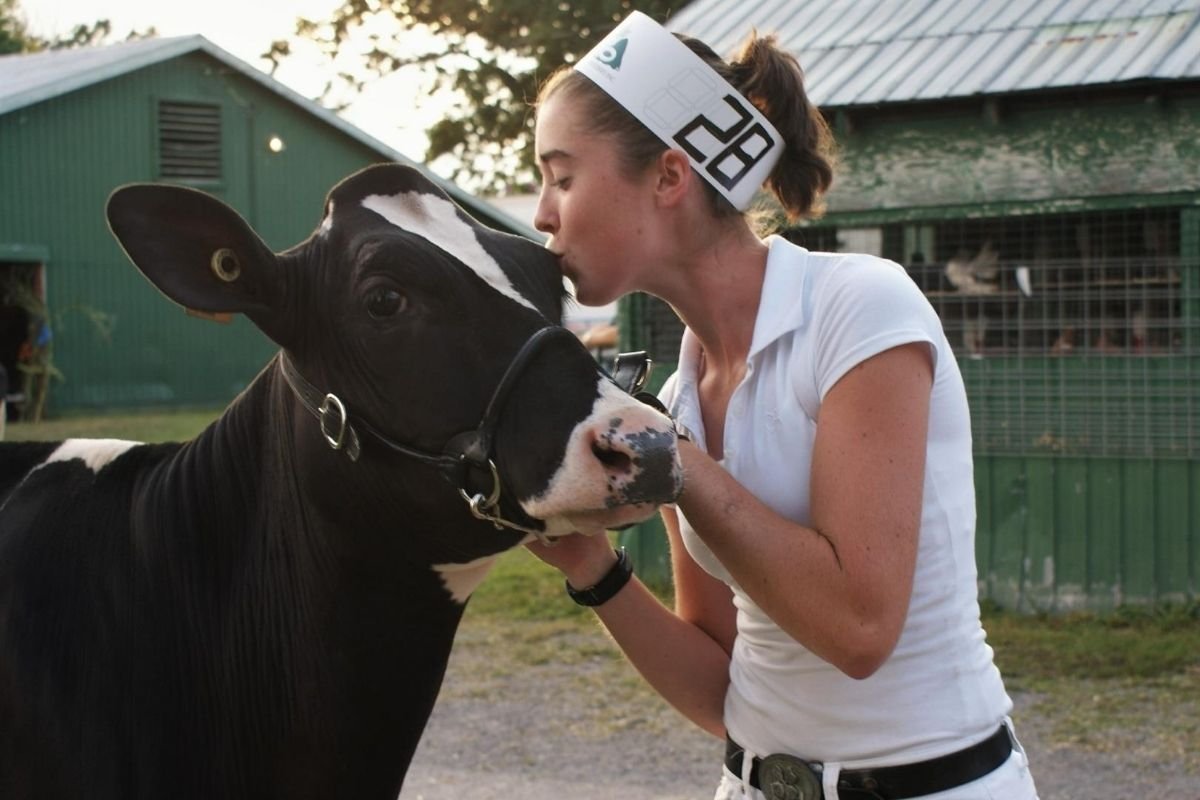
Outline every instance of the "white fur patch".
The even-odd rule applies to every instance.
[[[394,195],[370,195],[361,202],[364,207],[377,213],[392,224],[422,237],[468,266],[497,291],[523,305],[535,310],[534,305],[517,291],[494,258],[489,255],[477,239],[475,230],[458,216],[454,204],[437,196],[415,192],[408,192]]]
[[[497,556],[488,556],[465,563],[455,563],[434,565],[433,569],[439,574],[445,587],[454,601],[460,604],[465,604],[472,593],[482,582],[497,560]]]
[[[47,458],[46,463],[74,460],[82,460],[92,471],[97,473],[107,464],[131,448],[141,443],[138,442],[113,439],[67,439]]]

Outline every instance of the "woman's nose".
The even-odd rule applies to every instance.
[[[557,226],[557,216],[544,194],[539,197],[533,221],[536,229],[542,232],[550,234],[555,233]]]

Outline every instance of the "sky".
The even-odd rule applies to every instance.
[[[271,65],[258,55],[267,50],[273,40],[288,38],[293,32],[296,18],[326,19],[341,0],[104,0],[19,0],[19,9],[31,33],[46,38],[68,32],[73,26],[107,18],[112,23],[113,39],[119,41],[129,31],[154,27],[161,36],[200,34],[233,55],[266,72]],[[343,112],[344,118],[413,159],[422,161],[426,142],[424,131],[437,117],[448,101],[429,98],[423,89],[423,77],[415,70],[372,83],[361,98]],[[306,97],[313,98],[320,94],[329,70],[317,53],[298,53],[283,64],[274,77]]]

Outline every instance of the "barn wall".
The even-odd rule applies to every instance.
[[[223,179],[195,185],[227,201],[253,223],[270,246],[281,250],[304,239],[320,221],[324,193],[341,177],[380,158],[378,154],[205,55],[194,53],[0,116],[0,243],[44,246],[50,253],[46,271],[54,334],[55,362],[66,378],[51,388],[51,407],[56,410],[153,404],[204,405],[225,403],[250,380],[276,347],[243,318],[225,326],[192,318],[157,293],[129,263],[106,228],[103,211],[108,193],[122,183],[158,180],[157,100],[197,100],[221,105]],[[283,137],[287,148],[280,154],[269,153],[264,143],[271,133]],[[107,320],[111,329],[106,333],[92,321]]]
[[[1056,458],[1036,456],[977,456],[975,464],[978,507],[977,561],[980,573],[980,594],[1008,608],[1027,611],[1106,610],[1125,604],[1184,603],[1200,596],[1200,463],[1178,460],[1090,458]]]
[[[1134,91],[1091,91],[1078,94],[968,101],[935,108],[902,108],[894,110],[853,110],[831,115],[844,121],[837,135],[843,161],[828,202],[831,213],[909,209],[936,206],[974,207],[1004,202],[1051,202],[1070,209],[1073,199],[1194,192],[1200,187],[1200,93],[1195,89],[1149,87]]]

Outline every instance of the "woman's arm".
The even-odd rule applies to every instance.
[[[631,663],[663,698],[699,727],[719,737],[724,737],[723,710],[728,681],[729,656],[735,629],[735,612],[728,587],[702,571],[691,559],[679,540],[678,524],[673,511],[664,508],[663,517],[670,537],[678,613],[672,613],[635,577],[613,597],[593,610]],[[605,537],[572,535],[549,547],[534,542],[527,545],[536,555],[563,571],[571,585],[579,589],[594,585],[616,561]]]
[[[887,350],[852,368],[827,394],[820,409],[813,455],[810,494],[812,527],[801,526],[774,513],[696,447],[681,442],[686,479],[679,506],[702,539],[751,598],[793,638],[852,677],[865,678],[877,670],[892,652],[902,629],[912,589],[922,507],[927,430],[933,370],[928,344],[914,343]]]

